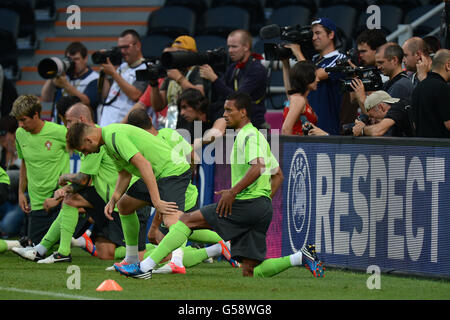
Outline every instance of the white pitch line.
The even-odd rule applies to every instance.
[[[0,287],[0,291],[9,291],[23,293],[35,294],[38,295],[51,296],[59,298],[63,298],[81,300],[102,300],[104,299],[84,296],[78,295],[73,295],[61,293],[43,291],[35,290],[13,288],[10,288]]]

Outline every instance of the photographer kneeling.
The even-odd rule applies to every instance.
[[[353,128],[353,136],[384,136],[407,137],[413,136],[413,133],[410,122],[407,109],[409,106],[405,100],[391,97],[387,92],[380,90],[372,93],[365,99],[364,106],[367,113],[371,119],[375,124],[371,125],[367,125],[363,122],[355,119],[355,125]]]

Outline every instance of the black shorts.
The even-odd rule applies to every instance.
[[[118,246],[125,246],[125,242],[119,214],[114,211],[112,215],[113,219],[112,221],[106,218],[104,211],[106,204],[104,201],[96,191],[94,187],[89,187],[79,192],[80,195],[90,203],[95,208],[86,208],[87,215],[91,217],[95,221],[91,237],[94,242],[97,237],[102,237],[112,242]],[[139,233],[138,250],[141,251],[145,250],[147,239],[147,223],[150,216],[150,207],[147,206],[137,210],[137,213],[140,224]]]
[[[54,221],[57,217],[61,208],[60,204],[47,212],[43,209],[39,210],[33,210],[29,213],[28,217],[27,234],[30,239],[31,239],[32,243],[36,245],[40,243],[42,239],[48,231],[50,227]]]
[[[185,206],[186,191],[191,181],[191,170],[189,169],[184,173],[178,176],[171,176],[158,179],[157,182],[158,188],[160,195],[161,200],[169,202],[175,202],[177,205],[179,210],[184,212]],[[128,190],[126,193],[129,196],[146,202],[153,206],[149,193],[148,189],[145,183],[142,178],[134,183]]]
[[[266,252],[266,234],[271,222],[273,212],[272,203],[270,199],[266,197],[259,197],[259,198],[243,200],[236,200],[233,202],[231,215],[227,217],[219,217],[216,211],[217,203],[200,208],[201,213],[209,225],[226,241],[231,240],[231,254],[233,258],[238,261],[242,261],[242,258],[246,258],[261,261],[265,260]]]

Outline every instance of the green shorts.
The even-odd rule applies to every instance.
[[[240,261],[244,258],[260,261],[264,261],[266,254],[266,234],[271,222],[273,211],[271,199],[264,197],[244,200],[236,200],[233,202],[231,215],[227,217],[220,217],[216,212],[217,203],[200,208],[201,213],[210,226],[226,241],[231,240],[231,254],[234,260]]]

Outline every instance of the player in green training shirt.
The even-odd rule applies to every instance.
[[[168,254],[186,240],[193,230],[200,228],[212,228],[225,240],[232,239],[231,253],[233,258],[241,262],[243,276],[269,277],[296,265],[305,265],[316,276],[323,276],[323,270],[322,263],[318,260],[313,245],[304,246],[300,251],[289,256],[265,260],[266,250],[266,234],[272,218],[272,209],[271,198],[276,192],[281,184],[282,176],[280,169],[278,174],[270,170],[278,166],[271,153],[269,145],[264,137],[251,123],[249,118],[251,102],[250,96],[244,93],[234,92],[227,98],[224,108],[224,117],[228,126],[238,131],[230,158],[231,162],[232,188],[216,192],[222,196],[218,203],[206,206],[194,212],[181,215],[179,221],[171,227],[169,232],[150,256],[140,263],[122,266],[117,269],[120,273],[140,279],[149,279],[156,264]]]
[[[135,211],[143,206],[150,204],[161,214],[170,214],[177,213],[178,208],[185,210],[188,204],[186,200],[194,198],[194,204],[197,196],[192,194],[188,187],[190,183],[191,173],[189,164],[177,154],[172,152],[171,148],[161,139],[156,137],[144,130],[127,124],[112,124],[102,128],[94,128],[79,123],[72,126],[68,131],[67,140],[68,146],[85,154],[98,152],[100,147],[104,145],[109,155],[114,159],[118,172],[118,179],[114,193],[105,208],[105,214],[109,219],[113,208],[117,205],[121,218],[127,249],[126,257],[127,263],[131,260],[139,261],[137,254],[137,232],[139,225]],[[128,189],[131,175],[142,177]]]
[[[59,207],[52,208],[47,212],[44,208],[44,202],[52,197],[54,192],[57,188],[59,176],[70,171],[69,153],[66,148],[66,142],[65,138],[67,130],[64,126],[42,120],[40,116],[42,108],[39,98],[33,95],[20,95],[14,103],[11,113],[18,121],[19,127],[16,132],[16,147],[18,156],[22,161],[20,172],[18,198],[20,207],[28,216],[28,236],[33,243],[39,243],[58,214]],[[30,200],[29,204],[25,194],[27,190]]]

